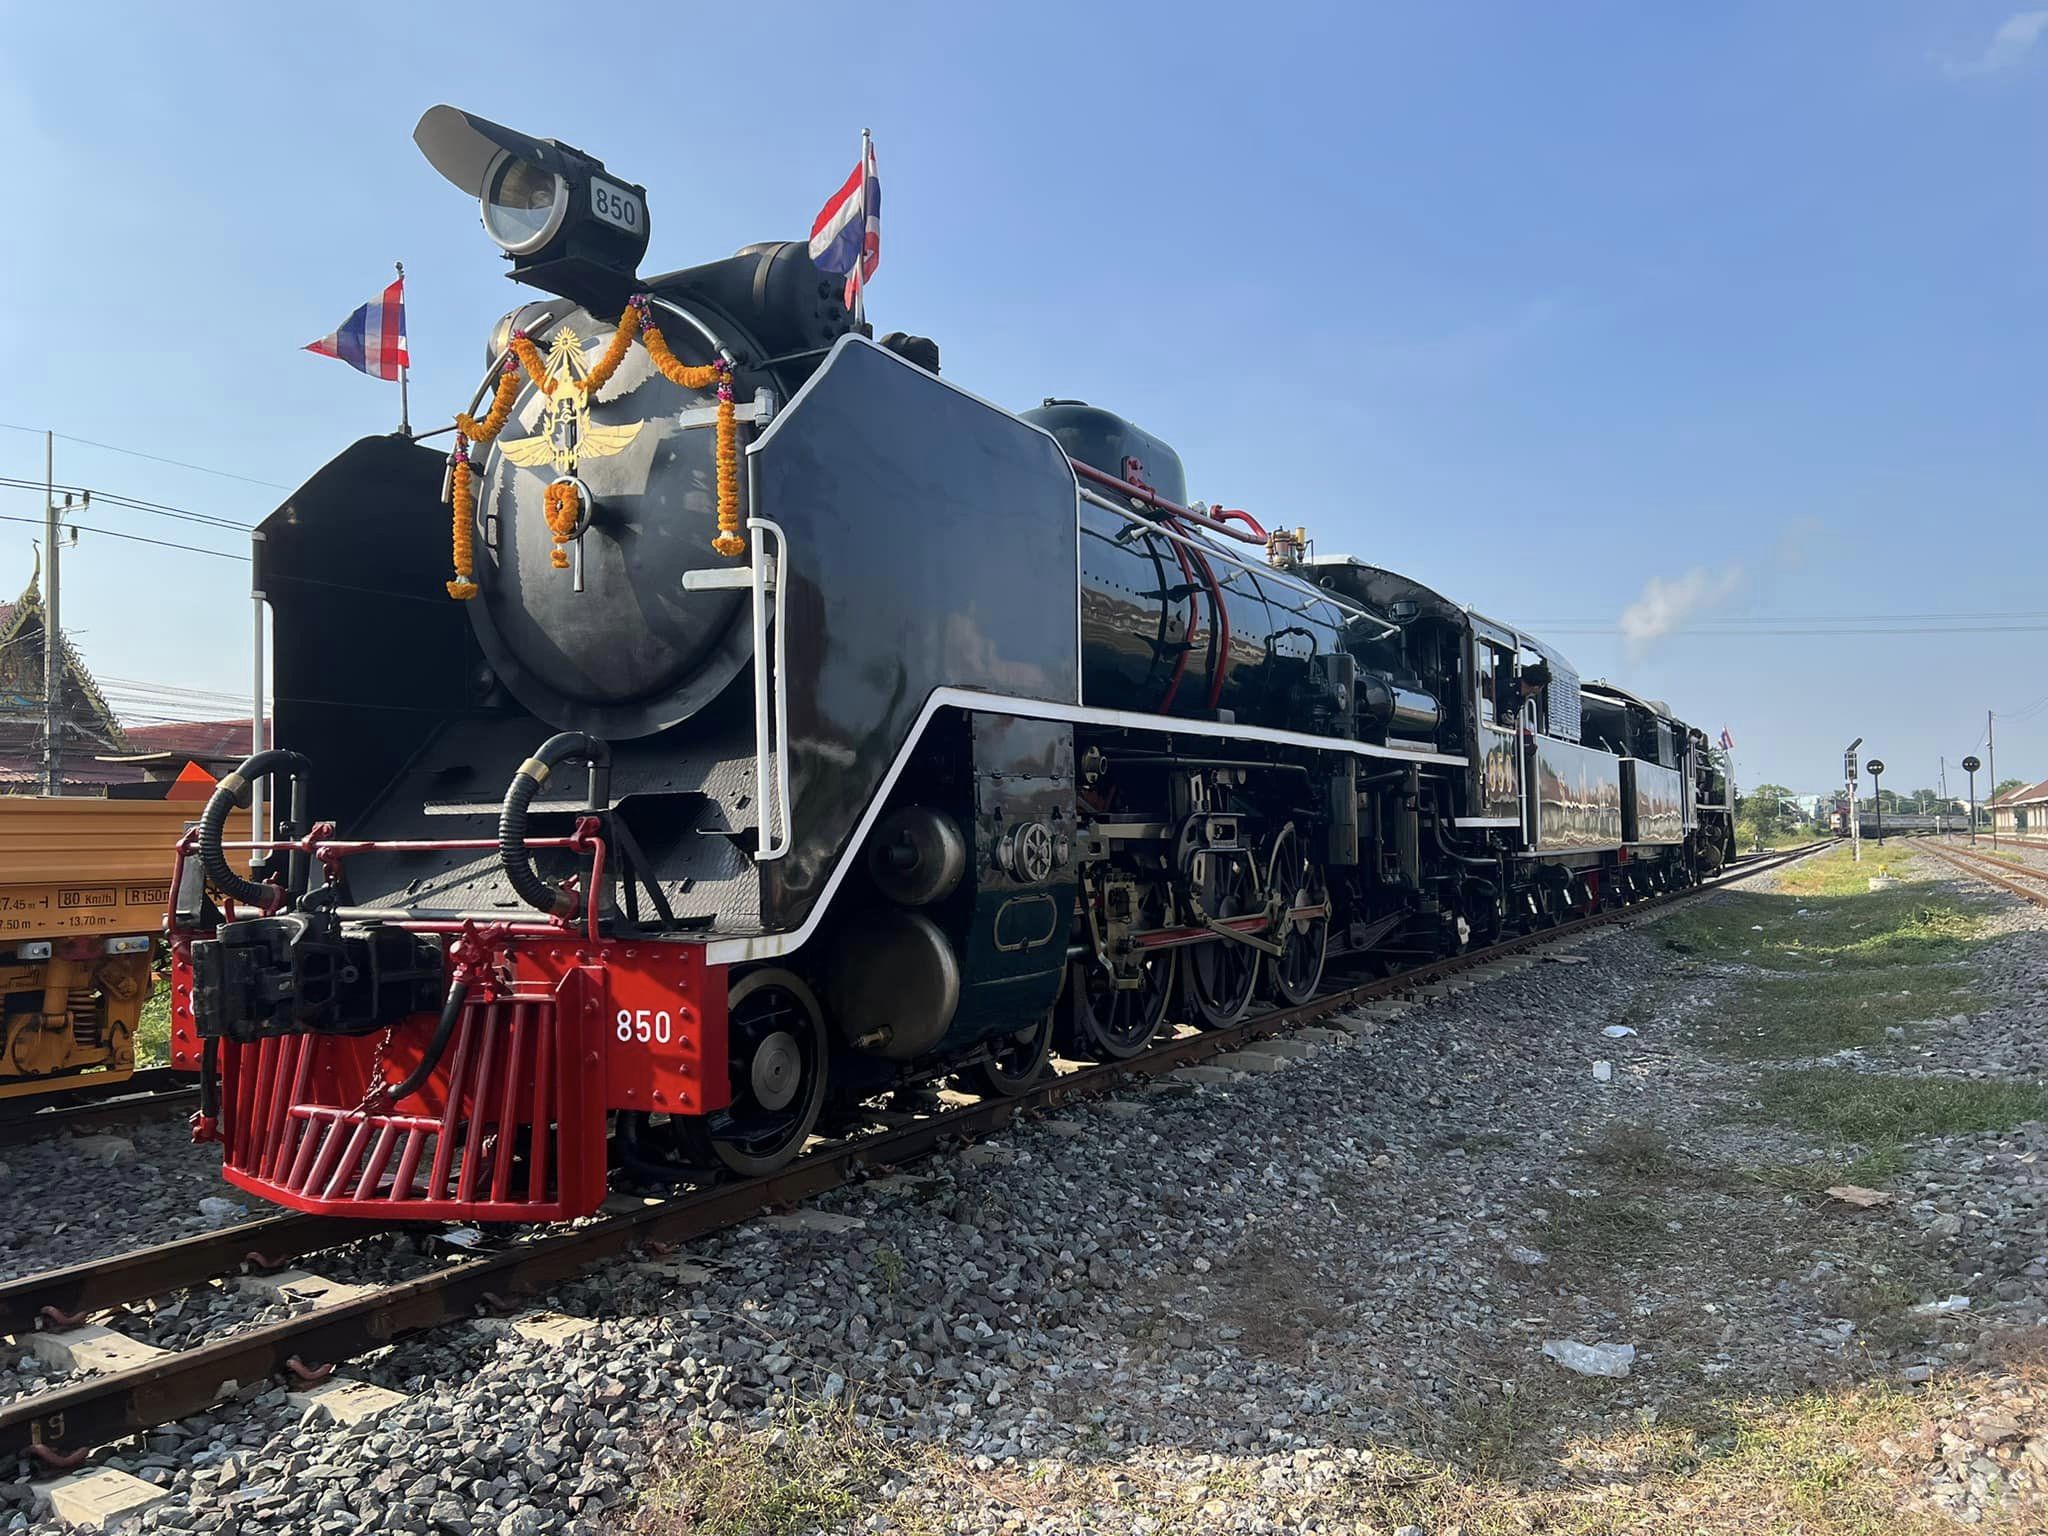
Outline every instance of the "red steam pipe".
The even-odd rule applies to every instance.
[[[1212,607],[1214,656],[1207,695],[1207,708],[1212,712],[1218,708],[1221,693],[1230,663],[1231,630],[1224,595],[1206,555],[1197,549],[1191,552],[1194,560],[1200,567],[1208,587]]]
[[[1266,537],[1242,532],[1217,518],[1198,512],[1162,497],[1147,487],[1136,485],[1071,458],[1070,463],[1078,478],[1135,500],[1169,516],[1185,519],[1208,530],[1240,542],[1263,545]],[[1247,523],[1252,521],[1246,514],[1238,513]]]
[[[1194,573],[1186,549],[1177,541],[1169,540],[1180,566],[1190,608],[1190,615],[1171,677],[1160,701],[1157,712],[1163,715],[1169,713],[1186,670],[1199,628],[1199,614]]]
[[[1266,529],[1249,513],[1239,509],[1214,508],[1211,515],[1217,520],[1235,520],[1243,522],[1262,542],[1270,538]]]

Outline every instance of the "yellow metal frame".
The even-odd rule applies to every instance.
[[[124,1081],[134,1070],[134,1034],[152,987],[148,953],[104,954],[104,940],[158,934],[162,932],[177,841],[202,810],[199,801],[0,796],[0,1099],[21,1097],[73,1085],[84,1074],[95,1084]],[[21,943],[51,942],[54,953],[49,960],[16,959]],[[250,820],[242,814],[229,840],[247,840]]]

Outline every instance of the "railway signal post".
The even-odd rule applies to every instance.
[[[1962,765],[1969,777],[1969,802],[1970,810],[1969,821],[1970,840],[1973,845],[1976,840],[1976,804],[1974,788],[1974,774],[1982,766],[1980,761],[1974,754],[1963,758]]]
[[[1860,814],[1857,801],[1857,750],[1864,738],[1859,736],[1849,744],[1845,751],[1844,769],[1847,794],[1847,817],[1852,847],[1852,862],[1860,862]]]
[[[1881,775],[1885,766],[1880,759],[1869,759],[1867,765],[1873,780],[1873,798],[1876,814],[1877,842],[1879,847],[1883,846],[1883,829],[1881,791]]]

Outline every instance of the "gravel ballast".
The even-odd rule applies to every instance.
[[[1855,1475],[1913,1519],[2027,1520],[2048,1470],[2033,1340],[2048,1311],[2048,1126],[1917,1141],[1874,1210],[1773,1183],[1770,1170],[1828,1165],[1825,1139],[1754,1113],[1761,1063],[1708,1050],[1694,1037],[1765,955],[1733,960],[1675,953],[1652,922],[1582,940],[1566,964],[1542,961],[1391,1017],[1355,1017],[1242,1075],[1165,1082],[1080,1106],[660,1259],[592,1274],[545,1302],[597,1325],[558,1343],[534,1344],[500,1321],[442,1331],[345,1369],[410,1395],[402,1407],[351,1431],[293,1411],[275,1389],[101,1459],[174,1491],[141,1528],[216,1533],[663,1531],[1345,1531],[1448,1536],[1490,1510],[1620,1497],[1681,1426],[1695,1448],[1717,1444],[1711,1414],[1802,1415],[1854,1402],[1857,1424],[1882,1423]],[[1983,1008],[1828,1062],[1844,1070],[2039,1081],[2043,1043],[2032,998],[2048,971],[2048,913],[1970,887],[1992,937],[1971,956]],[[0,1528],[54,1530],[19,1484],[0,1495]],[[213,1183],[162,1196],[188,1217]],[[1627,1374],[1580,1375],[1565,1358]]]

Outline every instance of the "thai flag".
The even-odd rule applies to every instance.
[[[342,360],[362,372],[387,380],[396,380],[410,363],[405,332],[403,289],[404,281],[402,275],[385,289],[381,298],[361,306],[330,335],[307,345],[305,350]]]
[[[1735,746],[1734,740],[1725,725],[1719,739],[1719,744],[1724,751],[1733,751]]]
[[[872,141],[864,143],[862,162],[826,204],[813,223],[809,247],[813,261],[823,271],[847,274],[844,302],[849,309],[854,308],[859,292],[872,278],[879,265],[880,227],[880,190]]]

